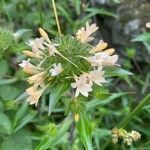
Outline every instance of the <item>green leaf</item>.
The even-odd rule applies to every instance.
[[[3,110],[4,108],[4,103],[3,105],[1,98],[0,101],[0,110]]]
[[[14,133],[15,132],[19,130],[24,127],[27,123],[31,122],[34,117],[35,117],[37,113],[32,111],[33,112],[30,112],[26,115],[18,122],[18,126],[14,129]]]
[[[50,93],[49,100],[49,107],[48,114],[50,115],[52,112],[57,102],[64,93],[68,90],[69,86],[68,84],[64,83],[65,84],[60,84],[55,87],[54,86]]]
[[[145,46],[149,54],[150,54],[150,41],[149,43],[147,42],[143,42],[143,43]]]
[[[10,134],[11,132],[11,124],[10,120],[7,115],[6,115],[2,112],[0,112],[0,131],[1,133]]]
[[[87,110],[89,110],[94,107],[101,106],[103,106],[113,101],[114,100],[115,100],[119,97],[126,95],[128,93],[116,93],[112,94],[109,98],[102,100],[96,99],[89,102],[88,102],[86,106]]]
[[[58,131],[56,135],[52,135],[49,133],[47,133],[49,134],[43,137],[41,142],[39,143],[35,149],[36,150],[44,150],[48,148],[51,148],[55,145],[61,140],[65,141],[64,140],[64,137],[66,133],[69,128],[71,123],[71,119],[69,118],[67,118],[61,125],[58,129]]]
[[[14,134],[11,134],[13,135],[6,137],[8,138],[5,138],[1,145],[0,149],[3,150],[33,150],[32,145],[31,136],[29,131],[27,130],[22,130]]]
[[[6,75],[9,71],[9,66],[7,60],[3,59],[1,60],[0,61],[0,67],[1,65],[0,72],[0,76],[2,76]]]
[[[91,142],[92,138],[92,132],[91,123],[87,117],[88,116],[82,115],[80,115],[80,119],[79,120],[76,124],[78,131],[78,133],[84,145],[87,150],[92,150],[92,140]]]
[[[150,42],[150,32],[146,32],[144,33],[139,35],[135,38],[131,41],[133,42]]]
[[[77,15],[80,15],[81,11],[81,1],[79,0],[76,0],[72,1],[74,4]]]
[[[105,71],[106,69],[105,74],[106,79],[107,77],[120,76],[121,77],[129,75],[134,75],[132,73],[128,71],[117,67],[118,68],[113,67],[109,68],[111,67],[107,68],[106,67]]]
[[[57,7],[62,16],[64,16],[71,25],[73,21],[74,20],[72,20],[70,15],[67,10],[60,5],[57,5]]]
[[[20,108],[16,113],[14,120],[13,127],[14,128],[15,128],[19,120],[22,119],[26,112],[28,107],[28,103],[29,102],[25,101]]]
[[[14,85],[9,85],[5,84],[7,85],[0,86],[0,97],[1,95],[2,99],[7,100],[12,100],[16,98],[19,94],[22,94],[20,93],[24,90],[18,87],[22,86],[20,85],[21,86],[16,85],[12,84]]]
[[[93,7],[95,8],[87,8],[86,11],[89,12],[90,12],[90,16],[94,16],[98,14],[103,16],[107,16],[117,18],[119,17],[114,13],[109,10],[102,8],[97,8]]]
[[[25,91],[24,93],[23,93],[16,98],[15,101],[21,101],[27,99],[28,95]]]

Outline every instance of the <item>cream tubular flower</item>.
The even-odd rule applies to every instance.
[[[95,56],[90,56],[88,59],[88,60],[91,64],[93,66],[99,66],[106,65],[111,66],[116,64],[114,63],[116,63],[118,59],[118,55],[112,55],[115,51],[115,49],[114,48],[104,49],[108,47],[107,43],[106,43],[101,40],[100,41],[96,46],[92,48],[91,52],[96,54],[93,55]]]
[[[98,44],[94,47],[93,48],[91,51],[93,53],[95,53],[103,50],[109,45],[107,43],[102,40],[100,40]]]
[[[34,84],[38,86],[38,85],[42,85],[44,80],[45,71],[41,72],[32,76],[28,78],[28,82],[31,84]]]
[[[75,81],[76,82],[71,84],[72,88],[76,88],[75,98],[76,97],[80,94],[78,93],[80,93],[86,97],[88,97],[88,93],[92,91],[92,90],[91,86],[87,83],[87,75],[86,77],[83,73],[82,75],[78,76],[80,77],[74,76]]]
[[[56,76],[62,72],[63,71],[61,63],[57,63],[59,64],[54,64],[53,67],[55,68],[51,69],[50,70],[51,76]]]
[[[45,89],[46,88],[43,88],[39,90],[38,90],[33,86],[29,88],[26,90],[26,91],[29,96],[27,100],[28,102],[29,100],[30,105],[35,104],[37,107],[37,104],[41,96]]]
[[[91,63],[92,66],[98,66],[102,67],[102,61],[104,60],[100,59],[100,57],[95,55],[93,56],[91,56],[86,59]]]
[[[29,42],[27,42],[27,45],[31,46],[31,47],[33,50],[33,52],[36,52],[40,50],[44,50],[45,48],[43,45],[44,39],[42,38],[37,38],[33,40],[29,40]]]
[[[50,56],[55,56],[53,55],[58,54],[58,52],[56,48],[57,45],[58,47],[58,44],[53,44],[50,40],[47,33],[41,28],[39,28],[39,31],[42,37],[46,42],[41,43],[44,44],[46,46],[47,46]]]
[[[54,55],[59,53],[56,48],[57,45],[58,47],[58,44],[48,44],[48,49],[50,56],[56,56]]]
[[[23,60],[22,63],[19,64],[19,66],[23,68],[23,71],[29,74],[35,74],[39,73],[40,69],[40,68],[37,67],[30,63],[29,60]]]
[[[82,27],[81,30],[80,28],[76,34],[77,39],[80,40],[82,41],[80,42],[86,43],[84,42],[88,42],[94,39],[91,35],[91,34],[95,32],[98,28],[96,25],[97,24],[93,24],[89,25],[87,22],[86,24],[86,28]]]
[[[102,63],[104,64],[102,65],[111,66],[116,65],[116,63],[118,59],[118,55],[113,55],[111,56],[107,56],[105,60],[104,58]]]
[[[115,51],[115,49],[114,48],[111,48],[107,49],[104,51],[107,55],[111,56]]]
[[[118,55],[114,55],[110,56],[108,53],[108,51],[104,52],[106,51],[102,52],[100,52],[95,54],[95,56],[91,57],[89,60],[91,63],[96,65],[97,63],[97,67],[99,65],[104,65],[111,66],[115,65],[118,59]]]
[[[39,58],[43,58],[43,54],[44,55],[42,51],[45,49],[44,44],[43,46],[44,39],[42,38],[36,38],[35,40],[31,40],[27,43],[30,47],[31,45],[32,51],[35,55],[35,57]]]
[[[93,82],[101,86],[103,85],[101,83],[107,82],[106,81],[104,77],[103,78],[104,73],[105,72],[100,69],[102,68],[98,68],[97,70],[92,71],[91,70],[89,74],[87,74],[89,81],[89,83],[92,87],[93,83]]]
[[[33,42],[32,45],[36,46],[38,49],[43,50],[46,48],[43,46],[44,38],[40,37],[42,38],[37,38],[33,41],[31,42]]]
[[[26,50],[23,51],[23,52],[26,56],[34,58],[39,58],[39,55],[36,54],[30,51]]]

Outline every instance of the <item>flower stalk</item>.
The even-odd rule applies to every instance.
[[[121,122],[120,123],[118,126],[120,128],[124,128],[130,121],[133,117],[137,115],[140,111],[150,100],[150,92],[140,103],[126,118]]]
[[[54,13],[57,26],[59,35],[61,35],[61,31],[59,21],[56,7],[55,2],[55,0],[52,0],[52,2]]]

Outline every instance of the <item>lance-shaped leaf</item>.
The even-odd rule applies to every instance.
[[[85,115],[80,115],[80,119],[79,120],[76,124],[78,131],[80,137],[84,145],[87,150],[92,150],[92,131],[91,124],[87,116]]]
[[[87,109],[88,110],[94,107],[103,106],[113,101],[114,100],[115,100],[120,97],[125,95],[129,93],[113,93],[111,96],[106,99],[101,100],[97,99],[91,101],[87,103],[86,107]]]
[[[117,68],[113,67],[108,67],[107,69],[106,67],[105,74],[106,79],[108,77],[118,76],[123,77],[123,76],[134,75],[132,73],[126,70],[122,69],[118,67]]]
[[[49,107],[48,114],[50,115],[52,112],[57,102],[64,93],[69,89],[69,85],[66,83],[62,84],[59,84],[51,90],[49,98]]]

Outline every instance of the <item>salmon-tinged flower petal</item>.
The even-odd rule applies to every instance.
[[[23,51],[23,52],[26,56],[34,58],[40,58],[42,57],[38,57],[40,56],[30,51],[26,50]]]
[[[101,40],[100,40],[98,44],[94,47],[92,47],[94,48],[90,51],[94,53],[99,52],[105,49],[108,45],[107,43]]]
[[[108,54],[110,57],[115,51],[115,49],[113,48],[108,48],[110,49],[106,49],[104,52]]]
[[[41,96],[44,91],[44,89],[40,89],[42,90],[39,90],[31,94],[30,95],[28,99],[26,100],[29,101],[30,105],[35,104],[37,107],[37,104]]]
[[[118,55],[115,55],[109,56],[112,52],[109,53],[104,51],[105,52],[100,52],[95,54],[95,55],[88,58],[87,59],[91,64],[93,66],[101,66],[106,65],[107,66],[111,66],[115,65],[118,59]]]
[[[43,44],[44,42],[44,38],[37,38],[34,40],[30,40],[27,44],[32,48],[32,52],[36,54],[35,55],[39,58],[43,58],[44,54],[43,51],[44,53],[45,48]]]
[[[45,71],[41,72],[32,76],[28,78],[28,82],[31,84],[34,84],[38,86],[38,85],[42,85],[44,80]]]
[[[104,73],[105,72],[101,70],[101,68],[96,69],[98,70],[90,71],[87,75],[87,76],[89,80],[89,83],[92,87],[93,83],[93,82],[101,86],[101,82],[102,83],[106,82],[105,78],[103,77]]]
[[[89,25],[87,22],[86,24],[86,28],[82,27],[83,28],[79,29],[76,35],[77,39],[80,40],[82,41],[80,42],[86,43],[84,42],[88,42],[94,39],[91,35],[91,34],[95,32],[98,28],[96,25],[97,24],[93,24]]]
[[[43,44],[44,40],[43,38],[37,38],[34,40],[30,40],[28,44],[28,45],[32,47],[36,47],[37,49],[44,50],[45,48]]]
[[[23,71],[29,74],[34,74],[39,73],[40,70],[41,69],[36,66],[30,63],[29,60],[23,60],[22,63],[19,64],[19,66],[23,68]]]

